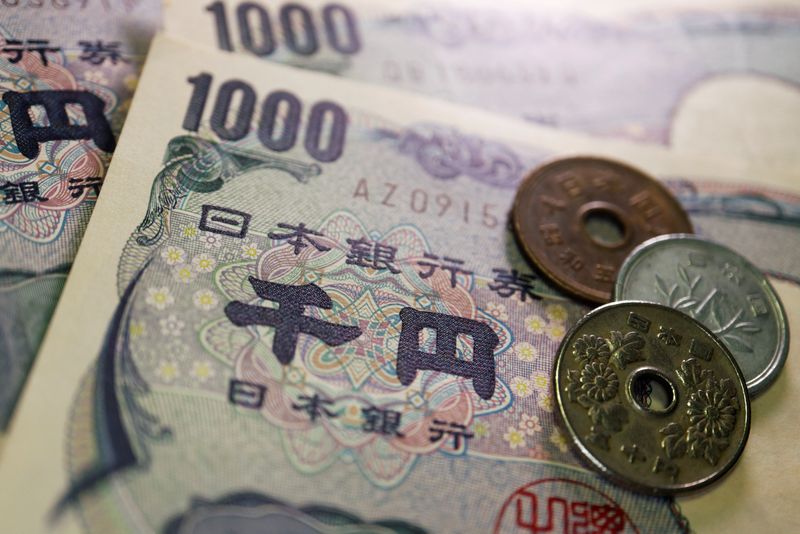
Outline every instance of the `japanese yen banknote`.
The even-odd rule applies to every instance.
[[[783,2],[723,0],[711,3],[671,1],[641,2],[614,0],[601,2],[561,1],[500,1],[397,0],[392,2],[311,0],[299,2],[169,1],[164,13],[167,31],[199,43],[373,83],[417,91],[560,128],[663,144],[700,153],[721,152],[727,158],[746,158],[765,165],[800,163],[795,149],[799,136],[792,120],[800,111],[800,60],[791,51],[800,47],[800,4]]]
[[[778,279],[787,292],[796,288],[798,258],[782,243],[798,241],[798,210],[794,200],[762,190],[767,183],[797,189],[796,169],[800,169],[800,126],[800,61],[793,51],[800,36],[800,7],[794,2],[724,0],[708,4],[668,1],[642,3],[617,0],[598,2],[460,2],[401,0],[392,3],[355,0],[339,5],[324,0],[293,4],[269,4],[223,0],[212,2],[173,2],[164,10],[167,30],[201,44],[380,84],[407,88],[548,125],[669,145],[674,154],[692,154],[736,165],[744,187],[727,189],[682,181],[678,192],[700,231],[743,252]],[[731,477],[739,482],[720,486],[712,493],[685,503],[686,513],[701,531],[772,527],[781,529],[800,520],[784,498],[787,488],[797,487],[788,470],[774,467],[791,465],[800,470],[800,460],[781,425],[791,424],[791,408],[799,400],[795,381],[785,378],[754,404],[754,430],[743,466]],[[796,372],[790,363],[784,375]]]
[[[50,2],[6,1],[0,7],[0,310],[0,434],[4,430],[61,290],[99,192],[141,68],[149,41],[157,24],[161,4],[156,0],[66,1]]]
[[[795,54],[774,52],[797,49],[798,10],[782,3],[726,0],[704,10],[664,0],[643,5],[619,0],[594,4],[576,2],[490,3],[480,1],[306,2],[192,2],[170,2],[164,23],[173,32],[200,43],[362,80],[420,91],[553,126],[670,145],[677,152],[715,154],[740,164],[741,172],[769,178],[798,166],[797,87],[799,69]],[[127,109],[144,52],[158,20],[159,2],[152,0],[10,0],[0,5],[0,93],[36,93],[0,100],[3,178],[0,211],[0,303],[7,312],[0,317],[0,428],[5,427],[79,243]],[[42,105],[45,99],[56,112],[61,104],[74,128],[36,131],[42,147],[34,149],[32,132],[14,131],[12,115],[34,114],[30,125],[58,127]],[[746,120],[729,110],[748,109]]]
[[[769,246],[764,236],[796,239],[797,196],[742,187],[721,162],[710,165],[655,148],[588,140],[440,102],[197,47],[161,35],[154,42],[100,200],[45,341],[0,464],[0,518],[18,531],[288,532],[399,532],[530,531],[564,527],[612,532],[679,531],[686,525],[670,499],[644,497],[618,488],[579,466],[555,423],[549,377],[555,351],[566,330],[589,309],[552,291],[522,260],[505,222],[517,183],[531,166],[556,155],[583,150],[622,158],[667,179],[693,215],[699,232],[723,237],[735,226],[755,229],[737,235],[738,248],[751,256]],[[798,263],[766,265],[790,280]],[[798,295],[787,293],[787,310]]]

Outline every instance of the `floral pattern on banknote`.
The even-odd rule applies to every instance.
[[[315,472],[325,468],[338,457],[354,458],[368,479],[381,486],[398,484],[421,453],[465,454],[468,440],[431,439],[430,427],[442,420],[472,435],[471,426],[493,413],[508,409],[514,396],[501,376],[492,399],[485,400],[476,395],[468,381],[443,373],[425,372],[409,387],[400,384],[395,370],[401,327],[399,313],[405,306],[475,319],[488,324],[501,340],[494,353],[500,360],[511,351],[512,336],[507,323],[478,306],[470,290],[474,282],[472,275],[460,275],[454,285],[446,272],[439,272],[424,280],[418,275],[418,263],[429,250],[423,235],[414,226],[400,226],[380,235],[370,231],[348,212],[336,212],[315,227],[322,236],[314,238],[322,251],[310,245],[296,254],[295,245],[253,232],[242,240],[192,230],[192,217],[176,210],[170,215],[181,231],[173,233],[161,246],[142,279],[139,301],[133,305],[137,336],[131,338],[134,360],[152,388],[179,387],[226,394],[230,378],[265,385],[266,395],[260,414],[271,424],[281,429],[287,455],[301,472]],[[332,323],[360,326],[363,335],[339,347],[331,347],[312,336],[300,336],[292,362],[283,366],[271,351],[276,329],[264,326],[242,328],[233,324],[222,310],[231,301],[258,302],[248,283],[250,277],[288,285],[318,284],[335,303],[330,311],[308,306],[307,315]],[[359,267],[348,260],[348,242],[364,237],[396,249],[397,272]],[[363,432],[367,410],[397,414],[397,425],[388,432]],[[315,396],[326,400],[328,417],[312,418],[297,408],[300,399]],[[471,347],[461,339],[457,348],[460,358],[469,359]],[[538,429],[536,420],[527,421],[527,433]],[[430,347],[434,340],[428,335],[421,344]],[[520,354],[530,354],[531,348],[522,348]]]
[[[302,183],[320,170],[284,157],[267,157],[244,147],[233,149],[194,137],[182,136],[171,140],[162,172],[155,178],[146,216],[129,241],[118,268],[120,293],[139,275],[131,325],[147,335],[130,336],[134,363],[152,389],[210,394],[230,404],[240,388],[247,388],[256,409],[269,425],[279,427],[285,453],[299,472],[318,473],[339,461],[355,463],[370,481],[385,488],[401,483],[421,455],[441,454],[574,462],[555,423],[549,369],[558,346],[571,322],[584,313],[580,306],[558,299],[543,300],[500,284],[496,268],[473,272],[465,266],[449,271],[430,262],[437,257],[418,227],[405,222],[380,233],[346,211],[338,211],[318,222],[259,218],[257,223],[230,204],[227,182],[260,179],[261,169],[281,169]],[[490,396],[477,394],[474,379],[442,372],[420,371],[404,382],[398,373],[399,340],[403,325],[400,312],[411,309],[470,321],[487,327],[498,342],[493,351],[496,384]],[[317,323],[359,330],[359,335],[333,347],[314,335],[299,335],[290,351],[278,354],[274,323],[258,323],[265,309],[283,306],[257,290],[258,283],[286,289],[310,286],[330,299],[331,309],[305,305],[304,314]],[[439,352],[435,332],[420,330],[419,349],[429,353]],[[471,344],[458,337],[456,359],[471,360]],[[214,219],[239,225],[234,229],[211,231]],[[228,310],[233,304],[245,315],[234,321]]]
[[[318,451],[310,451],[306,445],[314,439],[331,453],[349,449],[369,479],[381,485],[396,483],[412,465],[417,455],[442,450],[458,454],[465,452],[466,441],[451,449],[449,440],[431,440],[429,428],[437,419],[465,427],[486,415],[508,407],[512,399],[506,385],[500,382],[495,394],[488,402],[480,399],[462,379],[441,373],[426,373],[409,388],[400,384],[395,371],[400,332],[399,311],[406,306],[481,320],[489,324],[501,340],[498,353],[507,351],[511,335],[505,324],[478,308],[469,290],[470,278],[464,277],[452,288],[449,278],[440,273],[423,282],[416,273],[411,258],[422,258],[427,249],[424,237],[413,227],[398,227],[383,235],[371,234],[351,214],[339,213],[331,216],[318,228],[329,240],[319,241],[331,250],[320,251],[310,247],[296,257],[291,246],[280,245],[267,251],[258,259],[255,269],[257,278],[293,285],[323,281],[325,290],[335,302],[333,314],[319,314],[319,318],[342,324],[357,324],[363,334],[352,342],[337,348],[329,347],[308,335],[298,346],[294,365],[282,369],[272,356],[258,359],[252,349],[259,342],[269,342],[274,329],[249,329],[251,338],[234,353],[237,373],[267,384],[267,405],[274,408],[261,411],[266,419],[284,429],[289,455],[302,470],[314,469]],[[364,236],[397,249],[399,273],[359,268],[349,264],[345,242]],[[314,392],[324,393],[342,412],[318,426],[292,408],[292,398]],[[401,418],[395,434],[363,433],[365,408],[399,413]],[[242,285],[234,265],[229,271],[222,270],[217,279],[223,293],[231,299],[237,293],[226,289]],[[236,329],[226,318],[205,332],[211,349],[221,334],[217,329]],[[470,349],[463,341],[457,348],[460,357],[467,359]],[[430,347],[432,340],[430,334],[422,343]]]
[[[11,230],[21,237],[35,242],[46,243],[57,239],[70,210],[88,198],[93,202],[96,197],[92,188],[75,187],[74,184],[91,177],[103,177],[111,155],[98,150],[90,140],[72,141],[55,141],[42,144],[38,158],[29,159],[21,153],[16,144],[7,102],[0,100],[0,169],[3,174],[2,184],[24,184],[28,187],[27,194],[36,196],[36,202],[0,202],[0,231]],[[105,73],[103,80],[98,80],[78,62],[70,62],[64,53],[51,54],[46,68],[35,55],[25,55],[16,64],[0,59],[0,92],[12,91],[23,92],[50,90],[86,90],[99,97],[105,104],[105,113],[113,117],[120,114],[121,96],[113,90],[108,77],[123,79],[133,78],[136,66],[121,62],[113,72]],[[77,108],[68,106],[67,111],[71,123],[79,124],[81,120],[80,112]],[[34,106],[34,124],[46,120],[43,112],[37,112]],[[5,42],[5,38],[0,38],[0,46]]]
[[[566,443],[560,433],[554,418],[550,368],[561,340],[569,327],[583,312],[581,307],[573,303],[541,300],[523,302],[518,299],[508,299],[498,304],[495,295],[488,296],[480,295],[488,300],[487,309],[490,313],[502,315],[511,327],[513,334],[513,341],[510,352],[497,359],[498,374],[509,384],[513,397],[513,405],[498,416],[482,421],[477,421],[473,427],[476,437],[470,445],[472,452],[495,458],[517,457],[532,460],[548,460],[568,463],[572,461],[567,452]],[[480,281],[475,291],[481,292]]]
[[[227,398],[231,380],[264,386],[264,400],[257,410],[265,422],[280,429],[286,455],[299,472],[321,472],[337,461],[354,462],[368,480],[381,487],[394,487],[406,477],[420,455],[435,454],[459,455],[475,453],[488,457],[571,461],[553,419],[553,408],[548,367],[570,320],[578,315],[572,304],[537,300],[503,299],[490,289],[493,279],[480,273],[460,272],[454,278],[444,269],[422,278],[426,257],[431,251],[423,234],[413,225],[401,225],[379,234],[347,211],[337,211],[312,226],[314,244],[298,247],[277,230],[265,234],[252,230],[242,239],[198,230],[198,215],[179,207],[170,212],[171,231],[153,250],[151,261],[141,280],[129,333],[134,362],[152,389],[174,388]],[[487,401],[476,394],[470,380],[440,372],[422,371],[410,386],[401,384],[396,371],[401,328],[400,311],[406,307],[476,320],[490,326],[500,340],[494,352],[498,380],[494,394]],[[314,336],[300,335],[291,361],[283,366],[273,351],[276,328],[264,325],[236,326],[225,313],[225,306],[234,301],[257,307],[271,305],[254,294],[250,281],[254,278],[287,286],[318,285],[334,303],[330,310],[307,306],[305,314],[326,323],[360,327],[361,336],[340,346],[329,346]],[[392,269],[362,267],[354,262],[352,244],[362,239],[394,250]],[[420,347],[435,352],[435,333],[421,332]],[[457,358],[471,360],[470,342],[458,338]],[[313,417],[303,403],[317,398]],[[132,240],[131,257],[141,245]]]

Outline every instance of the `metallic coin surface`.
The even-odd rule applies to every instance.
[[[656,237],[637,247],[626,260],[620,270],[615,289],[615,300],[642,300],[660,303],[689,314],[713,332],[729,349],[739,365],[751,395],[761,393],[776,379],[786,360],[789,344],[789,333],[786,315],[778,295],[761,271],[736,252],[720,244],[696,236],[679,234]]]
[[[621,301],[602,306],[587,314],[567,335],[561,344],[554,369],[554,385],[560,418],[581,456],[611,480],[635,490],[656,495],[675,494],[705,486],[724,475],[736,462],[747,440],[750,424],[750,406],[745,382],[728,349],[711,332],[689,316],[660,304],[631,301]]]
[[[658,182],[640,171],[621,163],[596,157],[571,157],[547,163],[531,172],[520,186],[515,199],[512,217],[519,244],[531,261],[550,279],[569,294],[595,302],[610,301],[618,270],[626,257],[637,245],[654,236],[669,233],[692,233],[692,227],[687,215],[667,189]]]

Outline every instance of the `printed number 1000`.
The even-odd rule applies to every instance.
[[[266,57],[275,52],[277,45],[271,19],[267,10],[256,2],[243,2],[236,7],[236,18],[241,44],[248,51],[260,57]],[[309,57],[319,50],[319,35],[310,10],[299,3],[287,3],[281,7],[278,14],[279,29],[290,52]],[[322,12],[323,34],[332,49],[342,54],[351,55],[360,50],[361,44],[355,17],[349,9],[339,4],[330,4],[323,7]],[[234,51],[225,4],[221,1],[216,1],[205,8],[214,18],[219,49]]]
[[[345,141],[348,119],[347,114],[341,106],[333,102],[323,101],[314,104],[304,125],[301,121],[302,105],[300,99],[291,92],[278,90],[270,93],[262,103],[257,132],[258,138],[265,147],[276,152],[288,151],[295,146],[301,127],[305,125],[304,146],[310,156],[320,162],[334,162],[342,155]],[[211,129],[220,138],[227,141],[238,141],[250,132],[256,103],[256,93],[252,86],[244,81],[235,79],[224,82],[219,88],[210,118]],[[197,132],[205,110],[213,79],[211,74],[201,73],[186,80],[194,86],[183,122],[183,128],[193,132]],[[232,106],[233,101],[238,101],[238,105]]]

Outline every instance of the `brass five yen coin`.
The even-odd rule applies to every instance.
[[[693,233],[688,217],[677,201],[662,184],[639,170],[619,162],[596,157],[571,157],[550,162],[532,171],[522,183],[516,195],[512,216],[516,234],[525,254],[547,277],[568,293],[587,300],[600,303],[611,300],[617,272],[628,254],[639,244],[654,236],[669,233]]]

